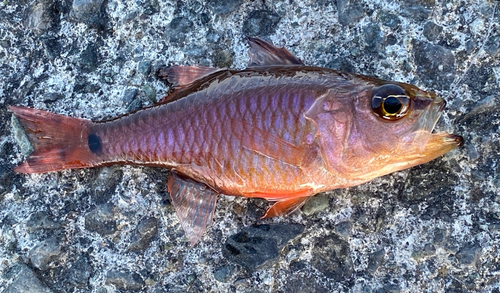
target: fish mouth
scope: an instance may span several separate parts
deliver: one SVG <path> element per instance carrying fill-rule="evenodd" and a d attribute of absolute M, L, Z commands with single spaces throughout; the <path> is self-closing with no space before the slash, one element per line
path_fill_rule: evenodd
<path fill-rule="evenodd" d="M 434 100 L 424 114 L 420 117 L 418 122 L 424 131 L 428 132 L 430 136 L 424 146 L 425 151 L 433 157 L 437 157 L 457 147 L 463 146 L 464 140 L 462 136 L 457 135 L 444 132 L 432 133 L 433 130 L 442 113 L 446 107 L 447 103 L 444 99 L 432 93 L 429 97 Z"/>
<path fill-rule="evenodd" d="M 452 149 L 463 145 L 464 141 L 461 136 L 443 132 L 437 133 L 432 133 L 447 104 L 445 100 L 434 93 L 425 93 L 427 94 L 415 98 L 418 104 L 423 105 L 427 104 L 421 115 L 409 130 L 413 135 L 410 136 L 413 144 L 418 146 L 423 151 L 427 154 L 431 150 L 440 154 L 443 154 Z"/>

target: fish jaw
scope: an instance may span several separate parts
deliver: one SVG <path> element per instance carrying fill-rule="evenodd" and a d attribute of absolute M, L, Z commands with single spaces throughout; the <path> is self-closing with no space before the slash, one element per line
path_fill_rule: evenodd
<path fill-rule="evenodd" d="M 457 135 L 446 133 L 431 133 L 430 138 L 425 145 L 422 151 L 422 162 L 418 162 L 415 164 L 422 164 L 432 160 L 454 149 L 463 145 L 464 143 L 463 137 Z"/>
<path fill-rule="evenodd" d="M 427 142 L 423 148 L 414 145 L 413 149 L 409 149 L 403 154 L 399 153 L 387 154 L 371 160 L 366 164 L 366 159 L 361 159 L 365 164 L 366 168 L 351 168 L 345 165 L 340 168 L 336 167 L 335 172 L 342 175 L 348 183 L 344 187 L 354 186 L 361 182 L 366 182 L 385 175 L 413 167 L 433 160 L 458 147 L 463 145 L 463 139 L 461 136 L 445 133 L 431 133 Z"/>

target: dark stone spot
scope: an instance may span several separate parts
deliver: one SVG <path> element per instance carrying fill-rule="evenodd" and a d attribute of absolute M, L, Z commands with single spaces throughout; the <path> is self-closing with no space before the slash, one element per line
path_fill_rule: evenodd
<path fill-rule="evenodd" d="M 88 137 L 88 144 L 89 148 L 93 153 L 97 153 L 101 151 L 101 142 L 100 137 L 93 133 L 90 133 Z"/>
<path fill-rule="evenodd" d="M 340 24 L 350 26 L 356 24 L 363 16 L 363 9 L 361 1 L 357 0 L 354 1 L 344 0 L 337 1 L 338 16 L 338 20 Z"/>
<path fill-rule="evenodd" d="M 428 21 L 424 26 L 423 35 L 430 41 L 435 41 L 441 33 L 443 29 L 443 27 L 438 25 L 431 21 Z"/>
<path fill-rule="evenodd" d="M 267 36 L 273 34 L 275 31 L 278 23 L 280 22 L 281 18 L 279 15 L 271 11 L 263 10 L 257 10 L 251 12 L 248 17 L 243 24 L 243 31 L 245 35 L 250 36 Z"/>
<path fill-rule="evenodd" d="M 448 89 L 454 80 L 455 64 L 455 58 L 452 51 L 441 46 L 431 44 L 431 43 L 414 40 L 413 42 L 412 40 L 414 60 L 417 67 L 417 73 L 422 81 L 428 86 L 432 86 L 436 89 Z"/>
<path fill-rule="evenodd" d="M 230 244 L 226 244 L 225 248 L 233 255 L 235 256 L 240 254 L 240 251 L 236 248 Z"/>
<path fill-rule="evenodd" d="M 281 224 L 271 224 L 269 225 L 257 225 L 246 228 L 242 231 L 228 238 L 223 249 L 223 254 L 225 258 L 231 262 L 237 263 L 250 271 L 267 266 L 270 266 L 277 262 L 281 250 L 286 246 L 288 242 L 302 233 L 304 229 L 303 225 Z"/>

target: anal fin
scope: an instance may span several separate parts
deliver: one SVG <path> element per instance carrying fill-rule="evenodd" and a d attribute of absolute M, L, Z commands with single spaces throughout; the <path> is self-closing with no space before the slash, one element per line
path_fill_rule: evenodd
<path fill-rule="evenodd" d="M 292 213 L 304 205 L 306 201 L 311 197 L 309 196 L 305 196 L 307 197 L 296 197 L 289 199 L 278 201 L 273 204 L 266 212 L 264 216 L 261 218 L 269 218 Z"/>
<path fill-rule="evenodd" d="M 219 194 L 204 184 L 187 179 L 182 178 L 172 172 L 168 180 L 167 187 L 178 218 L 182 227 L 190 241 L 191 247 L 195 245 L 212 220 Z"/>

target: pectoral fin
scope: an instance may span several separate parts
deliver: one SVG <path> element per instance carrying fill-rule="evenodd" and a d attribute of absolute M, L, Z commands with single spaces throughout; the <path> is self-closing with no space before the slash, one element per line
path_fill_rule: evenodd
<path fill-rule="evenodd" d="M 167 184 L 168 190 L 178 218 L 182 227 L 190 241 L 191 246 L 194 246 L 201 237 L 203 233 L 212 220 L 219 194 L 205 185 L 191 180 L 182 178 L 172 172 Z"/>
<path fill-rule="evenodd" d="M 309 196 L 305 196 L 307 197 L 298 197 L 290 199 L 279 201 L 275 203 L 267 210 L 265 214 L 262 218 L 268 218 L 292 213 L 304 205 L 306 201 L 311 197 Z"/>
<path fill-rule="evenodd" d="M 241 123 L 240 127 L 243 131 L 241 133 L 241 141 L 244 148 L 248 150 L 285 163 L 298 167 L 302 165 L 302 162 L 306 159 L 309 154 L 307 149 L 302 148 L 286 141 L 266 131 L 255 126 L 253 126 L 243 121 L 239 122 L 233 122 L 233 126 L 237 123 Z"/>

